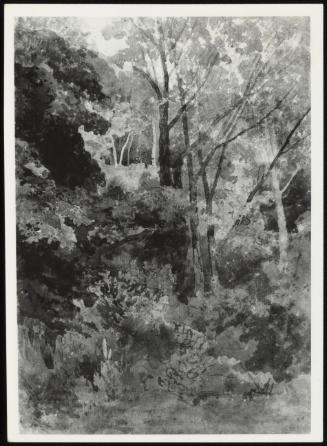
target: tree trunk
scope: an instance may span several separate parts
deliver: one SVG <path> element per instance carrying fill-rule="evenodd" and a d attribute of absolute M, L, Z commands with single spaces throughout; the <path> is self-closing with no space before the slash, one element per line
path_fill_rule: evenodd
<path fill-rule="evenodd" d="M 210 273 L 212 278 L 214 270 L 214 265 L 212 255 L 212 248 L 214 240 L 215 227 L 213 223 L 209 223 L 207 229 L 207 235 L 208 251 L 210 266 Z M 209 218 L 211 219 L 213 214 L 212 203 L 213 205 L 213 197 L 210 195 L 209 199 L 206 204 L 206 211 Z"/>
<path fill-rule="evenodd" d="M 187 153 L 187 165 L 189 185 L 189 199 L 191 204 L 190 225 L 192 252 L 193 266 L 192 264 L 193 271 L 192 271 L 194 279 L 194 286 L 198 285 L 197 284 L 195 268 L 199 264 L 198 247 L 198 237 L 197 233 L 198 221 L 197 196 L 197 190 L 195 180 L 193 164 L 193 159 L 192 154 L 190 149 L 190 145 L 188 129 L 188 124 L 187 113 L 184 111 L 182 119 L 184 139 L 185 146 Z"/>
<path fill-rule="evenodd" d="M 114 139 L 112 135 L 110 134 L 109 134 L 112 144 L 112 146 L 111 147 L 113 156 L 114 164 L 115 168 L 117 165 L 117 152 Z"/>
<path fill-rule="evenodd" d="M 130 164 L 130 153 L 131 145 L 132 145 L 131 143 L 128 147 L 127 154 L 127 166 L 131 165 Z"/>
<path fill-rule="evenodd" d="M 211 285 L 212 275 L 212 271 L 211 254 L 209 248 L 208 239 L 206 235 L 200 235 L 199 239 L 199 243 L 201 256 L 202 271 L 203 279 L 203 290 L 205 293 L 209 293 L 212 289 Z"/>
<path fill-rule="evenodd" d="M 279 269 L 284 272 L 287 267 L 288 261 L 287 253 L 289 240 L 288 239 L 288 234 L 285 215 L 284 208 L 282 201 L 282 191 L 281 193 L 279 182 L 275 168 L 272 171 L 272 176 L 271 176 L 275 202 L 278 226 L 279 236 Z"/>
<path fill-rule="evenodd" d="M 287 252 L 289 243 L 287 227 L 285 214 L 284 207 L 282 201 L 282 192 L 280 188 L 280 182 L 279 184 L 278 174 L 274 166 L 271 172 L 271 181 L 272 187 L 274 194 L 275 206 L 277 217 L 278 228 L 279 248 L 279 268 L 281 272 L 286 270 L 288 262 Z M 276 154 L 277 150 L 277 146 L 276 139 L 275 135 L 273 131 L 268 129 L 268 124 L 266 124 L 266 138 L 268 142 L 268 156 L 274 158 Z"/>
<path fill-rule="evenodd" d="M 157 121 L 156 117 L 153 117 L 152 120 L 152 132 L 153 136 L 152 147 L 152 157 L 151 155 L 152 161 L 152 166 L 156 167 L 157 163 L 157 142 L 158 144 L 157 137 Z"/>
<path fill-rule="evenodd" d="M 187 157 L 187 164 L 189 188 L 189 197 L 192 208 L 190 219 L 190 226 L 192 243 L 193 257 L 193 264 L 197 265 L 200 263 L 202 271 L 203 287 L 204 292 L 207 293 L 211 291 L 211 261 L 208 248 L 208 242 L 207 237 L 200 235 L 198 238 L 198 227 L 199 221 L 197 203 L 197 189 L 193 163 L 193 157 L 190 145 L 187 112 L 184 110 L 182 117 L 182 122 L 185 146 Z M 183 98 L 182 91 L 180 88 L 181 100 L 183 105 Z"/>
<path fill-rule="evenodd" d="M 169 128 L 168 123 L 169 115 L 168 117 L 169 109 L 169 103 L 167 99 L 163 104 L 160 104 L 159 109 L 159 161 L 160 169 L 159 171 L 160 185 L 165 186 L 172 186 L 172 181 L 170 165 L 170 157 L 169 134 Z"/>
<path fill-rule="evenodd" d="M 177 163 L 177 165 L 172 168 L 172 175 L 173 183 L 173 187 L 178 189 L 182 189 L 183 185 L 182 184 L 182 165 L 181 163 Z"/>
<path fill-rule="evenodd" d="M 127 147 L 128 152 L 129 150 L 133 140 L 133 134 L 130 132 L 128 135 L 124 145 L 123 146 L 121 150 L 120 156 L 119 165 L 122 165 L 123 161 L 124 154 Z"/>
<path fill-rule="evenodd" d="M 204 287 L 206 291 L 210 291 L 211 287 L 211 280 L 213 276 L 213 269 L 212 248 L 212 244 L 214 236 L 214 225 L 210 224 L 207 227 L 207 234 L 203 237 L 201 245 L 202 247 L 202 256 L 204 260 L 204 282 L 205 286 Z M 202 172 L 202 180 L 204 192 L 206 203 L 206 213 L 209 218 L 212 217 L 212 206 L 213 196 L 210 190 L 208 179 L 205 169 Z M 202 150 L 198 149 L 199 159 L 201 163 L 202 157 Z"/>

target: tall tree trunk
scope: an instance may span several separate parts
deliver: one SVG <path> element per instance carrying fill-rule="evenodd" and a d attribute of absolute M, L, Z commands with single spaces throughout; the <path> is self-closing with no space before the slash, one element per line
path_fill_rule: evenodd
<path fill-rule="evenodd" d="M 198 235 L 198 228 L 199 222 L 197 200 L 197 192 L 196 177 L 194 172 L 193 157 L 190 145 L 187 110 L 184 110 L 182 117 L 182 123 L 186 153 L 189 189 L 189 198 L 191 205 L 190 227 L 193 253 L 193 265 L 201 265 L 204 292 L 207 293 L 211 291 L 211 263 L 208 248 L 207 236 Z M 184 91 L 182 85 L 181 79 L 178 79 L 181 105 L 183 106 L 184 102 Z"/>
<path fill-rule="evenodd" d="M 198 221 L 197 196 L 197 191 L 194 172 L 193 163 L 193 159 L 192 154 L 190 149 L 190 145 L 188 129 L 188 123 L 187 112 L 185 111 L 182 116 L 182 120 L 184 139 L 185 148 L 187 153 L 187 166 L 189 185 L 189 199 L 191 204 L 190 225 L 192 252 L 193 265 L 192 266 L 192 273 L 194 286 L 195 288 L 197 282 L 196 277 L 195 267 L 199 264 L 198 253 L 198 237 L 197 233 Z"/>
<path fill-rule="evenodd" d="M 157 148 L 158 144 L 157 129 L 157 121 L 156 117 L 153 117 L 152 120 L 152 132 L 153 136 L 152 147 L 152 152 L 151 156 L 152 162 L 152 166 L 156 167 L 157 163 Z"/>
<path fill-rule="evenodd" d="M 169 119 L 169 76 L 167 64 L 166 43 L 166 37 L 160 20 L 157 20 L 157 29 L 161 38 L 158 46 L 163 73 L 163 92 L 162 99 L 159 106 L 159 160 L 160 168 L 159 172 L 160 182 L 161 186 L 172 186 L 172 179 L 170 165 Z"/>
<path fill-rule="evenodd" d="M 284 207 L 282 200 L 282 193 L 279 181 L 278 174 L 275 167 L 271 170 L 271 183 L 274 194 L 275 206 L 277 217 L 278 228 L 279 250 L 279 267 L 280 271 L 284 271 L 287 267 L 288 262 L 288 258 L 287 253 L 289 241 Z M 270 157 L 269 162 L 276 156 L 277 148 L 276 137 L 274 131 L 268 128 L 268 124 L 266 122 L 265 130 L 266 134 L 267 146 L 268 157 Z"/>
<path fill-rule="evenodd" d="M 159 163 L 160 167 L 159 172 L 160 184 L 163 186 L 172 186 L 172 181 L 170 165 L 170 157 L 169 134 L 169 128 L 168 124 L 169 114 L 169 103 L 166 99 L 159 107 Z"/>

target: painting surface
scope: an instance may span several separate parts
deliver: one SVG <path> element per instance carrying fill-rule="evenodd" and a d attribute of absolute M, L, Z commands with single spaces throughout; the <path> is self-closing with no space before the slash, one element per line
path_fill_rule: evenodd
<path fill-rule="evenodd" d="M 310 20 L 305 17 L 204 17 L 84 18 L 26 17 L 15 20 L 15 119 L 18 329 L 19 337 L 19 407 L 21 432 L 40 434 L 255 434 L 310 433 Z"/>

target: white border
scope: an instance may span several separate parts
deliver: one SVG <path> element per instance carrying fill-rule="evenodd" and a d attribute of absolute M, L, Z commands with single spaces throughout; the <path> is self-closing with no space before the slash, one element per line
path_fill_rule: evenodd
<path fill-rule="evenodd" d="M 220 5 L 216 4 L 166 5 L 124 4 L 112 5 L 35 4 L 5 4 L 5 74 L 4 83 L 5 189 L 5 229 L 6 275 L 7 382 L 8 440 L 12 442 L 157 442 L 287 442 L 323 442 L 323 5 L 315 4 L 246 4 Z M 28 435 L 19 433 L 18 400 L 18 356 L 17 351 L 18 339 L 17 330 L 16 259 L 15 243 L 16 239 L 15 184 L 14 101 L 14 18 L 21 16 L 61 16 L 88 17 L 160 16 L 311 16 L 311 61 L 312 73 L 311 80 L 312 102 L 311 122 L 312 126 L 312 262 L 312 285 L 311 290 L 312 312 L 312 371 L 311 388 L 312 392 L 311 433 L 299 435 L 288 434 L 274 435 L 154 435 Z"/>

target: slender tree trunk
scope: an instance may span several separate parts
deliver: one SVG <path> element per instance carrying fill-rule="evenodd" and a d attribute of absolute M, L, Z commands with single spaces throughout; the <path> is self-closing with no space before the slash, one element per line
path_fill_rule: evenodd
<path fill-rule="evenodd" d="M 168 124 L 169 114 L 169 103 L 167 99 L 164 103 L 160 104 L 159 109 L 159 162 L 160 168 L 159 172 L 160 184 L 163 186 L 172 186 L 172 181 L 170 165 L 170 157 L 169 134 L 169 128 Z"/>
<path fill-rule="evenodd" d="M 214 236 L 214 226 L 210 223 L 207 227 L 206 235 L 201 235 L 201 247 L 203 262 L 205 291 L 211 291 L 211 280 L 213 276 L 213 271 L 212 244 Z M 201 176 L 206 204 L 206 213 L 209 218 L 212 217 L 212 206 L 213 196 L 210 190 L 207 174 L 205 169 L 204 169 Z M 201 164 L 203 157 L 201 147 L 198 150 L 198 156 Z"/>
<path fill-rule="evenodd" d="M 152 147 L 152 157 L 151 155 L 152 161 L 152 166 L 156 167 L 157 163 L 157 147 L 158 143 L 157 132 L 157 121 L 156 117 L 153 117 L 152 120 L 152 132 L 153 136 Z"/>
<path fill-rule="evenodd" d="M 110 133 L 110 137 L 112 144 L 112 146 L 111 147 L 114 161 L 114 165 L 116 168 L 117 164 L 117 152 L 114 139 L 112 135 Z"/>
<path fill-rule="evenodd" d="M 210 270 L 211 276 L 213 276 L 214 270 L 214 265 L 212 252 L 212 248 L 214 240 L 215 228 L 214 224 L 210 223 L 209 222 L 207 229 L 207 236 L 208 250 L 210 265 Z M 206 210 L 207 214 L 211 220 L 213 213 L 213 198 L 211 194 L 206 204 Z"/>
<path fill-rule="evenodd" d="M 160 102 L 159 109 L 159 160 L 160 168 L 159 172 L 160 184 L 163 186 L 172 186 L 172 179 L 170 165 L 170 155 L 169 126 L 169 75 L 167 65 L 167 57 L 165 43 L 166 37 L 162 27 L 162 23 L 157 21 L 158 32 L 161 37 L 159 44 L 159 51 L 163 74 L 163 98 Z"/>
<path fill-rule="evenodd" d="M 127 166 L 131 165 L 130 164 L 130 150 L 132 145 L 131 143 L 128 147 L 127 152 Z"/>
<path fill-rule="evenodd" d="M 285 271 L 287 267 L 288 262 L 288 258 L 287 253 L 289 241 L 284 208 L 282 201 L 282 193 L 280 189 L 279 181 L 277 175 L 276 169 L 273 169 L 271 179 L 273 189 L 274 193 L 274 197 L 276 206 L 276 210 L 278 226 L 279 236 L 279 267 L 281 271 Z"/>
<path fill-rule="evenodd" d="M 197 204 L 197 189 L 196 180 L 193 163 L 193 157 L 190 145 L 187 111 L 185 109 L 182 115 L 182 124 L 186 156 L 189 188 L 189 198 L 192 208 L 192 216 L 193 224 L 191 224 L 192 239 L 194 242 L 193 246 L 196 246 L 197 240 L 198 213 Z M 178 78 L 178 84 L 179 88 L 180 100 L 182 107 L 184 104 L 184 92 L 180 78 Z"/>
<path fill-rule="evenodd" d="M 271 181 L 272 187 L 274 194 L 275 206 L 277 217 L 278 228 L 279 248 L 279 267 L 280 271 L 284 271 L 287 267 L 288 262 L 288 258 L 287 253 L 289 241 L 286 220 L 284 208 L 282 201 L 282 194 L 278 177 L 278 174 L 274 166 L 271 172 Z M 272 130 L 268 130 L 268 125 L 267 123 L 265 128 L 268 145 L 267 151 L 270 158 L 274 158 L 276 154 L 277 148 L 276 139 L 275 135 Z"/>
<path fill-rule="evenodd" d="M 188 129 L 188 123 L 187 112 L 183 112 L 182 120 L 184 139 L 185 147 L 187 154 L 187 166 L 189 185 L 189 199 L 191 204 L 190 227 L 193 263 L 192 268 L 192 273 L 194 286 L 196 286 L 196 279 L 195 266 L 199 264 L 198 253 L 198 237 L 197 233 L 198 221 L 197 196 L 197 191 L 194 172 L 193 163 L 193 159 L 192 154 L 190 149 L 190 145 Z"/>
<path fill-rule="evenodd" d="M 119 165 L 122 165 L 123 161 L 124 154 L 126 149 L 126 147 L 128 151 L 132 143 L 133 139 L 133 136 L 131 131 L 128 135 L 124 145 L 123 146 L 121 150 L 120 156 Z"/>
<path fill-rule="evenodd" d="M 207 228 L 206 234 L 201 234 L 200 239 L 201 255 L 203 268 L 204 290 L 205 292 L 209 292 L 211 289 L 211 282 L 213 275 L 213 269 L 212 262 L 213 264 L 212 253 L 212 244 L 214 232 L 214 226 L 209 224 Z M 205 192 L 206 206 L 206 213 L 209 218 L 212 216 L 212 200 L 209 195 L 207 195 L 208 189 L 204 188 Z M 206 175 L 204 179 L 203 177 L 204 184 L 207 184 L 207 179 Z"/>

